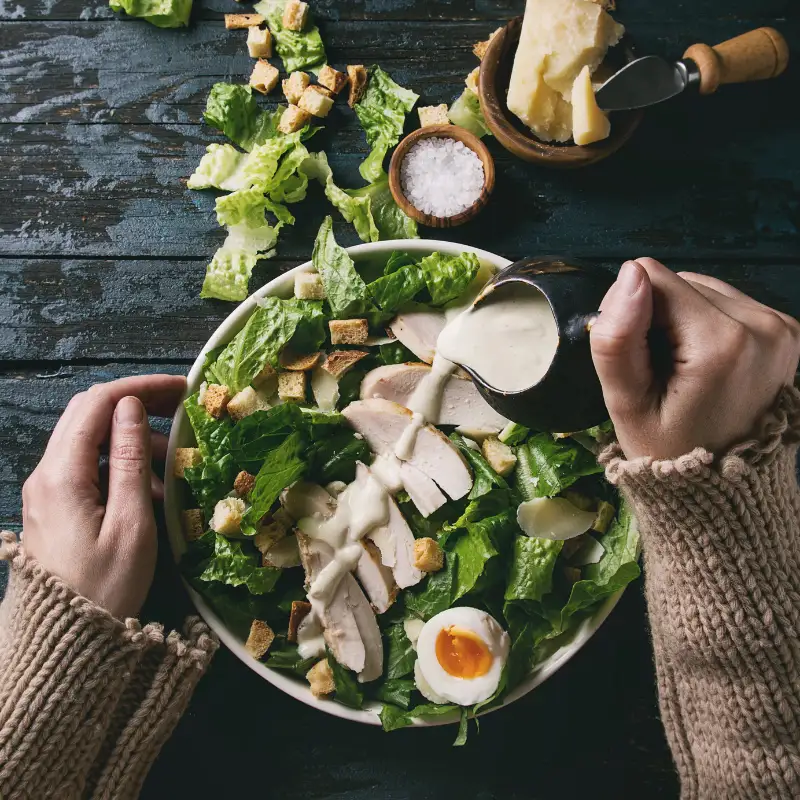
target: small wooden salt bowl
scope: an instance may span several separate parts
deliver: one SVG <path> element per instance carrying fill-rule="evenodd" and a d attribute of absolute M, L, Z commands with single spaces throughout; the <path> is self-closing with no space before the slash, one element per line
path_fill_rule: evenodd
<path fill-rule="evenodd" d="M 458 226 L 472 219 L 484 208 L 495 185 L 495 167 L 493 159 L 487 148 L 479 138 L 465 129 L 454 125 L 431 125 L 419 129 L 406 136 L 397 147 L 390 162 L 389 177 L 390 190 L 395 201 L 405 214 L 421 224 L 432 228 L 446 228 Z M 411 204 L 403 193 L 401 178 L 401 165 L 408 152 L 417 142 L 429 138 L 449 138 L 461 142 L 480 158 L 484 171 L 484 186 L 477 200 L 468 208 L 456 215 L 449 217 L 439 217 L 424 213 Z"/>

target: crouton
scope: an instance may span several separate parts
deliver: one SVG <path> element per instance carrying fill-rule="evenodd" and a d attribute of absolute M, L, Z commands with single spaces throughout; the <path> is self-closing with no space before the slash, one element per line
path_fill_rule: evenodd
<path fill-rule="evenodd" d="M 209 414 L 218 419 L 222 417 L 226 409 L 231 396 L 228 387 L 224 385 L 210 384 L 206 389 L 203 399 L 203 404 Z"/>
<path fill-rule="evenodd" d="M 310 612 L 312 608 L 310 603 L 303 601 L 292 601 L 290 617 L 287 635 L 287 640 L 293 642 L 297 642 L 297 632 L 300 624 Z"/>
<path fill-rule="evenodd" d="M 350 88 L 348 100 L 348 105 L 352 108 L 360 101 L 364 94 L 366 89 L 368 74 L 366 68 L 362 65 L 347 65 L 346 69 L 350 84 Z"/>
<path fill-rule="evenodd" d="M 592 525 L 592 530 L 598 533 L 602 534 L 606 533 L 611 523 L 614 519 L 616 515 L 616 510 L 614 506 L 607 502 L 601 501 L 598 509 L 596 518 Z"/>
<path fill-rule="evenodd" d="M 317 365 L 323 356 L 323 352 L 317 352 L 309 354 L 297 354 L 287 347 L 280 353 L 280 365 L 286 370 L 300 372 L 311 370 Z"/>
<path fill-rule="evenodd" d="M 476 95 L 479 95 L 479 81 L 480 67 L 477 67 L 471 71 L 465 80 L 465 83 L 468 89 Z"/>
<path fill-rule="evenodd" d="M 181 511 L 181 525 L 184 537 L 188 543 L 202 537 L 206 530 L 203 512 L 200 508 L 194 508 Z"/>
<path fill-rule="evenodd" d="M 420 107 L 418 110 L 419 120 L 422 127 L 433 125 L 450 124 L 448 113 L 448 107 L 445 103 L 436 106 Z"/>
<path fill-rule="evenodd" d="M 269 408 L 269 404 L 252 386 L 248 386 L 233 397 L 228 403 L 227 408 L 228 412 L 233 420 L 237 421 L 260 410 L 265 410 Z"/>
<path fill-rule="evenodd" d="M 279 76 L 279 70 L 267 61 L 259 59 L 256 63 L 250 78 L 249 85 L 257 91 L 263 94 L 268 94 L 274 89 L 278 82 Z"/>
<path fill-rule="evenodd" d="M 310 77 L 307 73 L 300 71 L 295 71 L 290 74 L 288 78 L 283 80 L 282 86 L 285 97 L 290 104 L 296 105 L 299 101 L 303 93 L 310 83 Z"/>
<path fill-rule="evenodd" d="M 209 524 L 212 529 L 218 533 L 225 536 L 232 536 L 240 533 L 242 520 L 246 510 L 245 502 L 239 498 L 228 497 L 221 500 L 215 506 L 211 522 Z"/>
<path fill-rule="evenodd" d="M 483 441 L 481 449 L 484 457 L 491 467 L 502 477 L 507 477 L 515 468 L 517 461 L 516 456 L 511 448 L 494 437 L 488 437 Z"/>
<path fill-rule="evenodd" d="M 239 472 L 234 481 L 233 489 L 240 497 L 245 498 L 252 490 L 255 485 L 256 480 L 255 476 L 246 471 Z"/>
<path fill-rule="evenodd" d="M 321 276 L 318 273 L 310 272 L 299 273 L 295 278 L 294 292 L 296 299 L 313 300 L 320 300 L 325 298 L 325 291 Z"/>
<path fill-rule="evenodd" d="M 498 27 L 485 41 L 478 42 L 473 45 L 473 52 L 478 59 L 482 61 L 490 43 L 495 36 L 503 29 Z"/>
<path fill-rule="evenodd" d="M 310 689 L 314 697 L 320 698 L 332 694 L 335 690 L 335 683 L 332 670 L 327 659 L 323 659 L 311 668 L 305 676 L 310 685 Z"/>
<path fill-rule="evenodd" d="M 265 18 L 259 14 L 225 14 L 225 29 L 241 29 L 259 26 L 265 22 Z"/>
<path fill-rule="evenodd" d="M 248 54 L 253 58 L 271 58 L 273 53 L 272 42 L 272 37 L 268 28 L 254 27 L 250 27 L 248 31 L 247 40 Z"/>
<path fill-rule="evenodd" d="M 264 555 L 279 541 L 286 536 L 287 532 L 284 527 L 270 518 L 267 518 L 253 538 L 253 542 L 256 548 Z"/>
<path fill-rule="evenodd" d="M 184 478 L 184 472 L 187 467 L 194 467 L 199 465 L 203 460 L 201 452 L 198 448 L 177 448 L 175 452 L 175 457 L 173 467 L 173 473 L 176 478 Z"/>
<path fill-rule="evenodd" d="M 309 7 L 307 3 L 300 0 L 288 0 L 285 7 L 282 22 L 284 28 L 294 31 L 302 31 L 306 24 L 308 17 Z"/>
<path fill-rule="evenodd" d="M 333 99 L 328 90 L 323 87 L 315 85 L 310 85 L 305 90 L 298 103 L 299 108 L 314 116 L 322 118 L 327 116 L 333 105 Z"/>
<path fill-rule="evenodd" d="M 330 353 L 321 367 L 337 380 L 342 377 L 360 360 L 369 355 L 369 352 L 357 350 L 338 350 Z"/>
<path fill-rule="evenodd" d="M 278 373 L 278 394 L 280 399 L 289 402 L 304 402 L 306 398 L 306 374 L 303 372 L 286 372 Z"/>
<path fill-rule="evenodd" d="M 259 388 L 277 375 L 276 371 L 270 363 L 266 363 L 264 366 L 254 378 L 251 383 L 254 387 Z"/>
<path fill-rule="evenodd" d="M 261 659 L 265 656 L 274 640 L 275 636 L 273 631 L 267 623 L 257 619 L 252 621 L 250 632 L 247 640 L 245 644 L 245 648 L 250 655 L 257 659 Z"/>
<path fill-rule="evenodd" d="M 366 319 L 353 319 L 349 320 L 330 320 L 329 327 L 331 338 L 331 343 L 335 345 L 358 345 L 365 344 L 369 335 L 368 323 Z"/>
<path fill-rule="evenodd" d="M 311 114 L 295 105 L 289 105 L 283 112 L 279 121 L 278 128 L 282 133 L 289 134 L 297 131 L 303 128 L 310 120 Z"/>
<path fill-rule="evenodd" d="M 332 94 L 337 95 L 345 86 L 348 82 L 348 75 L 337 70 L 326 64 L 319 73 L 318 78 L 319 84 L 328 89 Z"/>
<path fill-rule="evenodd" d="M 444 564 L 444 554 L 440 545 L 432 538 L 425 537 L 425 538 L 416 539 L 414 543 L 414 556 L 413 563 L 416 568 L 426 572 L 435 572 L 441 570 Z"/>

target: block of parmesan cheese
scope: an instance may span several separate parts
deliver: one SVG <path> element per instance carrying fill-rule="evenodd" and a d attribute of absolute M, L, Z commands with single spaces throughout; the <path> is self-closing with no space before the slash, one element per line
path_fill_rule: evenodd
<path fill-rule="evenodd" d="M 576 79 L 572 91 L 572 113 L 573 136 L 575 144 L 583 146 L 602 140 L 608 137 L 610 133 L 610 122 L 607 115 L 600 108 L 597 103 L 589 67 L 585 66 Z"/>
<path fill-rule="evenodd" d="M 590 0 L 527 0 L 526 9 L 518 48 L 513 66 L 508 95 L 508 108 L 544 141 L 566 141 L 571 137 L 572 111 L 570 102 L 573 85 L 581 70 L 587 65 L 592 73 L 602 61 L 609 47 L 617 43 L 625 31 L 603 8 Z"/>

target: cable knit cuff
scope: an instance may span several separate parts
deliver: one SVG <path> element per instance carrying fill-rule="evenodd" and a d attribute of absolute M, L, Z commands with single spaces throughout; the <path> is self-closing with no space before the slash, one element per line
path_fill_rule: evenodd
<path fill-rule="evenodd" d="M 167 637 L 159 624 L 142 625 L 132 618 L 123 622 L 75 592 L 26 553 L 13 534 L 0 532 L 0 557 L 11 565 L 7 593 L 0 607 L 0 794 L 4 799 L 57 797 L 66 799 L 85 796 L 104 779 L 110 760 L 120 760 L 117 745 L 133 717 L 137 717 L 145 737 L 154 726 L 171 730 L 219 644 L 206 626 L 196 618 L 187 621 L 184 637 L 173 632 Z M 132 752 L 139 771 L 155 757 L 151 742 Z M 158 695 L 161 707 L 153 700 Z"/>

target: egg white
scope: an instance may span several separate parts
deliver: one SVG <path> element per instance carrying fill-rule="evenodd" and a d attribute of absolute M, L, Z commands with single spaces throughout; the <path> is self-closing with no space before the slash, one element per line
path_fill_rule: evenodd
<path fill-rule="evenodd" d="M 449 609 L 435 616 L 424 625 L 417 641 L 417 658 L 415 673 L 417 687 L 425 697 L 435 702 L 447 702 L 466 706 L 481 702 L 491 697 L 498 687 L 502 671 L 508 657 L 510 646 L 510 637 L 492 616 L 481 610 L 469 607 L 458 607 Z M 460 678 L 448 673 L 440 664 L 436 655 L 436 640 L 441 631 L 452 626 L 472 632 L 485 644 L 492 656 L 492 664 L 487 673 L 474 679 Z"/>

